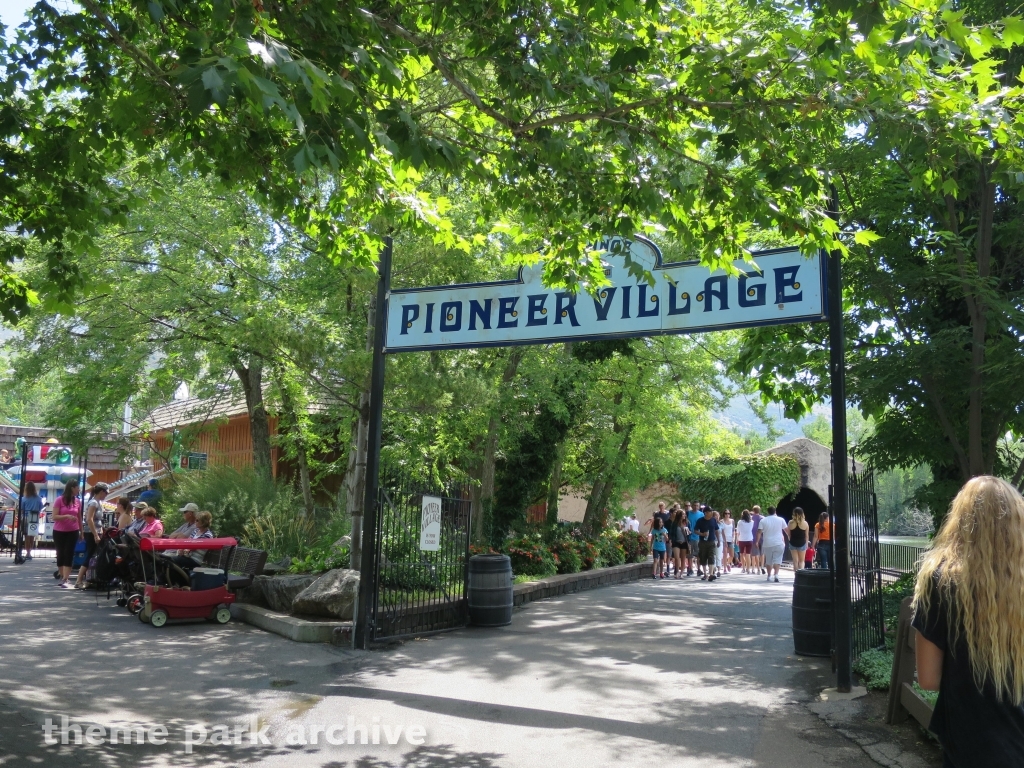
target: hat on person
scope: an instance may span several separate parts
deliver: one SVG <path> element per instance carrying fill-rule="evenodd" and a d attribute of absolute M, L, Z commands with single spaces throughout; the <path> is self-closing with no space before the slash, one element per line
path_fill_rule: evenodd
<path fill-rule="evenodd" d="M 181 513 L 188 512 L 197 513 L 200 511 L 198 505 L 194 503 L 188 503 L 178 510 Z"/>
<path fill-rule="evenodd" d="M 143 501 L 135 501 L 132 506 L 136 509 L 143 509 L 150 505 Z"/>

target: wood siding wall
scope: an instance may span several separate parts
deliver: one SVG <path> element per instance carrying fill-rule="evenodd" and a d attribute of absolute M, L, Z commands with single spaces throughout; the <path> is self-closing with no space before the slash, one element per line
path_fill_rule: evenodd
<path fill-rule="evenodd" d="M 229 418 L 226 422 L 211 426 L 205 430 L 189 445 L 182 445 L 183 450 L 208 454 L 208 466 L 218 466 L 227 465 L 239 470 L 253 467 L 252 441 L 248 414 L 241 414 Z M 152 439 L 157 451 L 166 456 L 170 448 L 171 432 L 167 430 L 153 434 Z M 272 446 L 271 452 L 272 472 L 277 477 L 279 449 Z M 277 418 L 272 416 L 268 419 L 271 437 L 277 434 Z M 155 469 L 164 467 L 161 457 L 153 453 L 152 458 Z"/>

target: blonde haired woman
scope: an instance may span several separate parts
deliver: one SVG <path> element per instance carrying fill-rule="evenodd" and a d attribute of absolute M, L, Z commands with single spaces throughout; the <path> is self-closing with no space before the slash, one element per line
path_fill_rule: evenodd
<path fill-rule="evenodd" d="M 945 766 L 1024 766 L 1024 500 L 1012 485 L 995 477 L 984 476 L 971 479 L 958 494 L 931 550 L 924 556 L 915 588 L 913 625 L 917 631 L 916 659 L 919 685 L 925 689 L 940 691 L 930 726 L 944 748 Z"/>

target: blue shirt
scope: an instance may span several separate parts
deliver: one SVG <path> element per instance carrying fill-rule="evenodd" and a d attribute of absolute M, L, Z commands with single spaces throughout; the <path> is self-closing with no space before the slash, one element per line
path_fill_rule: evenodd
<path fill-rule="evenodd" d="M 159 489 L 148 489 L 140 494 L 138 500 L 158 509 L 163 495 Z"/>
<path fill-rule="evenodd" d="M 703 519 L 703 512 L 690 510 L 687 514 L 688 525 L 691 531 L 689 538 L 690 541 L 698 541 L 699 537 L 694 529 L 696 523 L 699 519 Z"/>
<path fill-rule="evenodd" d="M 666 551 L 666 538 L 669 532 L 664 528 L 652 528 L 652 550 L 661 552 Z"/>

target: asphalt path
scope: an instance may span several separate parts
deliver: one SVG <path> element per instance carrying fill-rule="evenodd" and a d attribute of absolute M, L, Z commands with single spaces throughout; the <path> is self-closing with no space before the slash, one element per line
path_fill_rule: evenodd
<path fill-rule="evenodd" d="M 864 750 L 808 709 L 832 680 L 827 661 L 794 656 L 790 628 L 791 573 L 784 571 L 780 585 L 735 572 L 709 584 L 695 579 L 633 582 L 534 603 L 517 612 L 510 628 L 459 630 L 371 652 L 292 642 L 243 624 L 177 624 L 153 629 L 100 595 L 56 589 L 47 560 L 17 566 L 0 557 L 0 766 L 203 766 L 240 765 L 339 768 L 574 766 L 758 766 L 874 768 Z M 61 715 L 83 729 L 83 743 L 45 744 L 47 719 L 56 725 L 51 737 L 59 742 Z M 112 727 L 142 727 L 145 743 L 110 745 Z M 94 746 L 84 742 L 87 726 L 93 726 Z"/>

